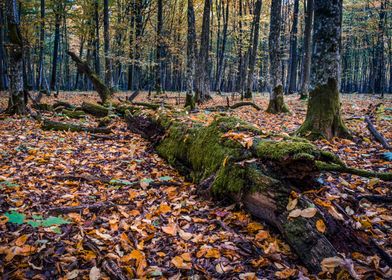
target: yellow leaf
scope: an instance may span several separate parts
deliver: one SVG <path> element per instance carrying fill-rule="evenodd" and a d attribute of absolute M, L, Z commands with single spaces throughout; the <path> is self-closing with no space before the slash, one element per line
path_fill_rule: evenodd
<path fill-rule="evenodd" d="M 217 259 L 221 257 L 220 252 L 219 250 L 215 248 L 211 248 L 206 251 L 205 258 L 215 258 Z"/>
<path fill-rule="evenodd" d="M 266 231 L 262 230 L 260 231 L 259 231 L 255 237 L 256 240 L 259 241 L 267 239 L 269 237 L 269 233 Z"/>
<path fill-rule="evenodd" d="M 175 236 L 177 233 L 177 225 L 173 223 L 171 223 L 167 226 L 166 227 L 162 227 L 162 231 L 170 235 Z"/>
<path fill-rule="evenodd" d="M 181 256 L 184 261 L 190 262 L 191 260 L 191 254 L 189 253 L 183 253 Z"/>
<path fill-rule="evenodd" d="M 247 227 L 248 232 L 252 233 L 260 230 L 264 228 L 263 227 L 260 223 L 254 222 L 250 223 L 249 223 Z"/>
<path fill-rule="evenodd" d="M 305 218 L 311 218 L 315 216 L 317 212 L 317 209 L 315 208 L 308 208 L 301 211 L 301 216 Z"/>
<path fill-rule="evenodd" d="M 171 207 L 169 205 L 165 204 L 162 203 L 159 208 L 158 211 L 161 214 L 165 214 L 169 212 L 171 212 Z"/>
<path fill-rule="evenodd" d="M 23 246 L 26 242 L 29 237 L 29 235 L 24 235 L 20 236 L 15 242 L 15 245 L 18 246 Z"/>
<path fill-rule="evenodd" d="M 282 271 L 279 271 L 275 273 L 276 274 L 274 275 L 280 279 L 287 279 L 295 275 L 296 274 L 296 270 L 294 269 L 287 268 Z"/>
<path fill-rule="evenodd" d="M 317 219 L 316 226 L 317 230 L 322 233 L 325 233 L 326 229 L 326 226 L 323 220 L 319 219 L 318 221 Z"/>
<path fill-rule="evenodd" d="M 293 199 L 290 196 L 289 201 L 286 208 L 288 211 L 292 211 L 297 206 L 298 200 L 297 198 Z"/>
<path fill-rule="evenodd" d="M 171 261 L 171 262 L 176 268 L 181 269 L 189 269 L 187 270 L 191 269 L 192 265 L 189 263 L 184 262 L 184 260 L 181 256 L 178 256 L 174 257 Z"/>

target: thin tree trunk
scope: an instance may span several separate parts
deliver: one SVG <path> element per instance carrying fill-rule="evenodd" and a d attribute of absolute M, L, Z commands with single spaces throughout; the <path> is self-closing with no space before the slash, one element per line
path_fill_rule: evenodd
<path fill-rule="evenodd" d="M 290 37 L 290 71 L 288 74 L 289 81 L 288 82 L 288 93 L 291 94 L 297 91 L 297 66 L 298 62 L 297 47 L 298 23 L 299 4 L 299 0 L 295 0 L 294 2 L 293 21 Z"/>
<path fill-rule="evenodd" d="M 228 29 L 229 17 L 230 13 L 229 12 L 230 2 L 231 1 L 227 0 L 226 5 L 226 7 L 223 13 L 223 20 L 224 18 L 223 26 L 223 37 L 221 45 L 221 50 L 220 48 L 217 66 L 217 73 L 215 90 L 217 91 L 221 91 L 223 76 L 225 65 L 225 54 L 227 41 Z"/>
<path fill-rule="evenodd" d="M 4 90 L 8 88 L 7 77 L 7 71 L 6 54 L 4 46 L 5 40 L 5 26 L 6 22 L 5 15 L 5 3 L 1 1 L 0 6 L 0 90 Z"/>
<path fill-rule="evenodd" d="M 50 85 L 50 89 L 53 90 L 57 90 L 57 67 L 59 50 L 60 34 L 61 14 L 60 16 L 62 4 L 60 3 L 56 3 L 55 6 L 55 32 L 54 39 L 52 67 L 52 72 Z"/>
<path fill-rule="evenodd" d="M 209 58 L 210 26 L 210 18 L 211 4 L 211 0 L 205 0 L 204 3 L 202 30 L 200 40 L 199 60 L 197 66 L 196 71 L 195 96 L 196 102 L 201 103 L 211 98 L 210 96 L 209 87 L 210 83 L 209 82 L 208 65 Z"/>
<path fill-rule="evenodd" d="M 163 0 L 158 0 L 157 19 L 157 37 L 156 58 L 156 70 L 155 85 L 155 89 L 157 94 L 161 94 L 162 92 L 162 80 L 161 82 L 162 74 L 162 69 L 163 47 L 163 33 L 162 35 L 163 29 Z"/>
<path fill-rule="evenodd" d="M 37 77 L 37 87 L 40 92 L 43 88 L 44 64 L 44 52 L 45 32 L 45 0 L 41 0 L 40 3 L 40 24 L 39 53 L 39 63 Z"/>
<path fill-rule="evenodd" d="M 188 0 L 187 21 L 188 21 L 187 44 L 187 78 L 186 76 L 187 81 L 186 86 L 187 84 L 187 89 L 185 107 L 189 106 L 192 110 L 195 106 L 195 103 L 193 90 L 194 86 L 195 65 L 196 45 L 196 39 L 195 18 L 193 0 Z"/>
<path fill-rule="evenodd" d="M 110 29 L 109 8 L 109 0 L 104 0 L 104 43 L 105 63 L 105 81 L 106 85 L 110 88 L 113 88 L 112 63 L 112 60 L 110 56 L 110 32 L 109 27 Z"/>
<path fill-rule="evenodd" d="M 249 66 L 249 70 L 247 78 L 247 89 L 245 94 L 245 98 L 251 98 L 252 96 L 252 90 L 254 79 L 254 74 L 256 62 L 258 47 L 259 40 L 260 20 L 262 4 L 262 0 L 257 0 L 255 6 L 253 25 L 253 31 L 252 46 L 250 51 Z"/>
<path fill-rule="evenodd" d="M 314 13 L 314 0 L 307 0 L 305 16 L 305 20 L 304 43 L 304 54 L 302 66 L 302 83 L 300 93 L 300 99 L 306 99 L 308 95 L 309 87 L 310 74 L 311 60 L 312 36 L 313 15 Z"/>
<path fill-rule="evenodd" d="M 276 113 L 289 112 L 288 108 L 284 102 L 283 86 L 282 79 L 282 70 L 281 55 L 280 44 L 281 22 L 281 12 L 282 0 L 273 0 L 271 6 L 270 30 L 269 39 L 269 45 L 270 67 L 270 81 L 272 89 L 270 96 L 269 106 L 268 107 L 267 112 L 272 113 Z"/>
<path fill-rule="evenodd" d="M 95 0 L 94 3 L 94 14 L 93 14 L 95 26 L 95 30 L 94 49 L 93 53 L 94 57 L 94 61 L 95 71 L 98 76 L 100 76 L 101 72 L 100 68 L 100 41 L 99 22 L 99 0 Z"/>
<path fill-rule="evenodd" d="M 386 18 L 385 14 L 386 4 L 386 0 L 382 0 L 379 13 L 379 19 L 377 44 L 376 48 L 375 67 L 375 72 L 374 93 L 381 94 L 382 98 L 384 94 L 385 78 L 385 59 L 384 48 L 385 22 Z"/>

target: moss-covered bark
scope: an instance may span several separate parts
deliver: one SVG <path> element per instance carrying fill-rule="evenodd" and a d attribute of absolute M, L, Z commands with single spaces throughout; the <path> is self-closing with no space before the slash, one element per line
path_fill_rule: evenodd
<path fill-rule="evenodd" d="M 335 137 L 340 137 L 345 138 L 350 137 L 350 134 L 342 119 L 340 111 L 341 106 L 337 82 L 335 79 L 329 79 L 328 83 L 324 85 L 318 85 L 315 89 L 310 92 L 309 98 L 308 109 L 305 121 L 298 131 L 298 135 L 313 138 L 318 138 L 322 137 L 328 139 Z"/>
<path fill-rule="evenodd" d="M 47 120 L 44 120 L 42 127 L 43 130 L 65 131 L 80 132 L 84 132 L 97 133 L 108 134 L 112 132 L 109 128 L 98 128 L 88 127 L 80 125 L 66 123 Z"/>
<path fill-rule="evenodd" d="M 287 205 L 293 190 L 297 193 L 314 188 L 317 184 L 316 180 L 322 168 L 321 163 L 330 166 L 345 166 L 335 155 L 318 150 L 311 142 L 304 139 L 292 137 L 284 139 L 283 141 L 261 137 L 261 131 L 248 123 L 233 117 L 219 116 L 209 125 L 189 120 L 185 122 L 186 115 L 179 112 L 166 112 L 138 111 L 133 114 L 127 112 L 126 119 L 130 129 L 153 142 L 159 154 L 197 183 L 208 181 L 211 192 L 216 198 L 230 198 L 241 203 L 255 216 L 275 226 L 282 234 L 307 267 L 313 271 L 320 271 L 320 263 L 325 258 L 337 255 L 338 250 L 347 254 L 352 250 L 357 250 L 365 253 L 369 249 L 366 242 L 357 239 L 343 224 L 336 223 L 324 234 L 317 231 L 316 223 L 320 218 L 328 226 L 333 218 L 323 208 L 317 208 L 318 212 L 313 218 L 304 218 L 300 217 L 293 219 L 288 217 Z M 297 208 L 302 209 L 314 207 L 304 196 L 299 196 Z M 251 145 L 246 147 L 238 140 L 245 135 L 251 139 Z M 235 133 L 238 137 L 231 138 L 228 133 Z M 340 234 L 340 238 L 335 237 Z"/>
<path fill-rule="evenodd" d="M 104 117 L 108 115 L 109 113 L 109 109 L 105 107 L 98 104 L 89 103 L 87 102 L 83 102 L 82 105 L 82 110 L 87 113 L 97 117 Z"/>
<path fill-rule="evenodd" d="M 288 113 L 290 112 L 288 107 L 287 106 L 284 102 L 283 86 L 279 85 L 273 89 L 267 110 L 268 113 L 276 114 L 281 113 Z"/>

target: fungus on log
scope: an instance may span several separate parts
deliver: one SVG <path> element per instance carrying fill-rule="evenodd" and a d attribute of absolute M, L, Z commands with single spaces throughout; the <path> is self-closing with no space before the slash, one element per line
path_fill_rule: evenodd
<path fill-rule="evenodd" d="M 181 112 L 140 110 L 125 114 L 129 129 L 141 135 L 151 141 L 160 155 L 201 186 L 207 186 L 211 194 L 217 198 L 230 198 L 235 201 L 241 202 L 250 213 L 277 228 L 306 266 L 313 272 L 320 272 L 322 260 L 336 255 L 340 252 L 348 254 L 355 251 L 367 254 L 377 252 L 370 243 L 341 221 L 334 219 L 325 208 L 313 204 L 302 192 L 315 188 L 319 184 L 315 181 L 322 169 L 335 170 L 342 168 L 344 172 L 353 171 L 342 163 L 336 155 L 317 149 L 311 142 L 301 138 L 289 137 L 283 139 L 263 138 L 261 130 L 235 117 L 219 116 L 209 125 L 191 119 Z M 296 209 L 316 208 L 315 215 L 308 218 L 303 216 L 291 217 L 287 206 L 292 199 L 297 199 Z M 367 173 L 362 175 L 376 175 L 384 179 L 392 179 L 392 173 Z M 316 224 L 320 219 L 325 223 L 327 230 L 323 233 L 318 231 Z"/>

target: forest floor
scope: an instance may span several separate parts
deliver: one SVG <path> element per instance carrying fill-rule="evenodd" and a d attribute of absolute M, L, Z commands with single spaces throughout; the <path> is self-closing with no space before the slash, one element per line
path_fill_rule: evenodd
<path fill-rule="evenodd" d="M 284 241 L 274 230 L 249 216 L 239 205 L 222 204 L 196 195 L 196 186 L 188 182 L 153 151 L 147 142 L 138 135 L 129 132 L 124 121 L 119 118 L 111 125 L 113 129 L 112 139 L 101 139 L 87 133 L 43 131 L 37 121 L 29 118 L 8 117 L 0 115 L 0 279 L 109 279 L 110 271 L 120 276 L 116 269 L 120 268 L 123 274 L 130 278 L 152 277 L 178 279 L 187 276 L 203 276 L 209 279 L 285 279 L 291 277 L 302 279 L 312 278 Z M 365 236 L 372 238 L 387 252 L 392 253 L 392 207 L 390 203 L 372 203 L 359 197 L 366 195 L 391 196 L 392 184 L 375 179 L 366 179 L 352 175 L 325 173 L 318 179 L 324 187 L 308 195 L 315 203 L 327 208 L 334 217 L 345 220 Z M 335 152 L 350 166 L 386 172 L 392 172 L 392 162 L 382 156 L 388 152 L 372 138 L 363 120 L 371 104 L 379 104 L 381 100 L 370 96 L 344 95 L 343 100 L 343 114 L 347 124 L 356 136 L 354 141 L 339 139 L 314 142 L 319 148 Z M 293 114 L 275 116 L 246 106 L 226 113 L 252 122 L 266 132 L 293 133 L 303 121 L 306 111 L 306 103 L 295 96 L 285 98 Z M 353 262 L 346 262 L 346 271 L 338 277 L 363 277 L 375 275 L 380 279 L 392 276 L 392 272 L 378 256 L 364 256 L 355 252 L 350 256 L 341 256 Z M 392 139 L 392 99 L 385 99 L 383 108 L 377 112 L 376 126 L 387 139 Z M 96 94 L 60 93 L 59 99 L 78 104 L 87 100 L 92 102 L 97 100 Z M 189 116 L 208 123 L 215 113 L 200 109 L 200 113 Z M 226 104 L 226 98 L 217 96 L 202 108 Z M 267 108 L 268 98 L 264 95 L 253 100 L 263 109 Z M 96 127 L 95 118 L 87 117 L 77 122 Z M 49 114 L 44 115 L 53 120 L 71 121 L 60 114 Z M 6 95 L 0 95 L 0 109 L 6 106 Z M 137 100 L 152 102 L 143 94 Z M 42 102 L 54 102 L 56 98 L 45 98 Z M 175 105 L 176 97 L 167 101 Z M 327 272 L 319 277 L 331 277 Z"/>

